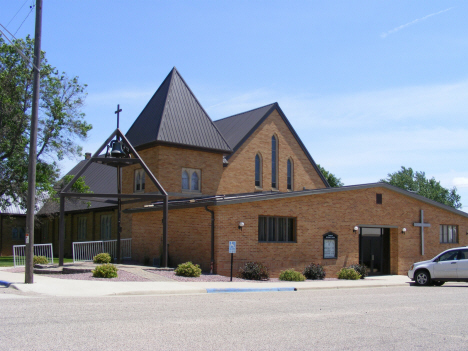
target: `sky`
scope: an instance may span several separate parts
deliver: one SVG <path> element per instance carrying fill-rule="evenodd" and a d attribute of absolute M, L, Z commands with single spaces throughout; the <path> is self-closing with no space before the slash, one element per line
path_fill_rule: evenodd
<path fill-rule="evenodd" d="M 468 21 L 468 2 L 462 1 L 293 1 L 205 1 L 170 1 L 44 0 L 42 49 L 53 66 L 88 85 L 86 102 L 83 111 L 93 128 L 83 145 L 85 151 L 94 153 L 115 128 L 115 111 L 118 103 L 122 109 L 121 129 L 126 132 L 172 68 L 177 68 L 211 118 L 215 120 L 275 102 L 280 106 L 316 162 L 340 178 L 347 185 L 377 182 L 404 166 L 425 172 L 428 178 L 434 178 L 447 188 L 457 187 L 464 211 L 468 211 Z M 30 12 L 31 0 L 0 0 L 0 22 L 19 39 L 34 34 L 34 11 Z M 62 163 L 62 173 L 68 172 L 78 160 L 68 160 Z"/>

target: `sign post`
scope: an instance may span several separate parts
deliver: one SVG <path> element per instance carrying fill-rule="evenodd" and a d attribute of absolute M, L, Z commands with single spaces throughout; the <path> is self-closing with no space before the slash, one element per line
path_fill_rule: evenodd
<path fill-rule="evenodd" d="M 231 255 L 231 271 L 230 280 L 232 283 L 233 269 L 233 254 L 236 253 L 236 241 L 229 241 L 229 252 Z"/>

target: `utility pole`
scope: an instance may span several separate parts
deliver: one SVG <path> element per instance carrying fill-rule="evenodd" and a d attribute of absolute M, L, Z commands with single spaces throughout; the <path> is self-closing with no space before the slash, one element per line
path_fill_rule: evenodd
<path fill-rule="evenodd" d="M 26 229 L 26 233 L 25 237 L 26 247 L 25 278 L 25 284 L 33 284 L 33 267 L 34 245 L 34 218 L 35 206 L 36 184 L 36 169 L 37 147 L 38 104 L 39 103 L 40 83 L 41 46 L 42 22 L 42 0 L 36 0 L 35 38 L 33 76 L 33 97 L 31 119 L 30 148 L 29 153 L 28 181 L 27 204 Z"/>

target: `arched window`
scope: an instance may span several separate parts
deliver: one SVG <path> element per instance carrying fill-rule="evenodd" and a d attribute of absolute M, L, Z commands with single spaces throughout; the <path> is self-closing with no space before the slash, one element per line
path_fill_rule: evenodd
<path fill-rule="evenodd" d="M 262 160 L 260 155 L 258 153 L 255 157 L 255 186 L 258 187 L 262 187 Z"/>
<path fill-rule="evenodd" d="M 289 190 L 293 190 L 293 173 L 294 175 L 293 168 L 293 163 L 291 159 L 288 159 L 287 162 L 287 189 Z"/>
<path fill-rule="evenodd" d="M 271 140 L 272 152 L 272 180 L 272 188 L 273 188 L 277 189 L 278 187 L 277 177 L 278 159 L 278 144 L 277 139 L 275 135 L 273 135 Z"/>
<path fill-rule="evenodd" d="M 197 172 L 193 172 L 191 178 L 191 190 L 199 190 L 199 178 Z"/>
<path fill-rule="evenodd" d="M 182 189 L 187 190 L 189 190 L 189 178 L 188 173 L 187 171 L 183 171 L 182 176 Z"/>

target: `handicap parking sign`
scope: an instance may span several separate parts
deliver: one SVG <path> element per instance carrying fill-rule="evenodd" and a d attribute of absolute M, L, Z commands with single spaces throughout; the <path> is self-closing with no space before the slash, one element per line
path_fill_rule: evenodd
<path fill-rule="evenodd" d="M 229 253 L 236 253 L 236 241 L 229 241 Z"/>

